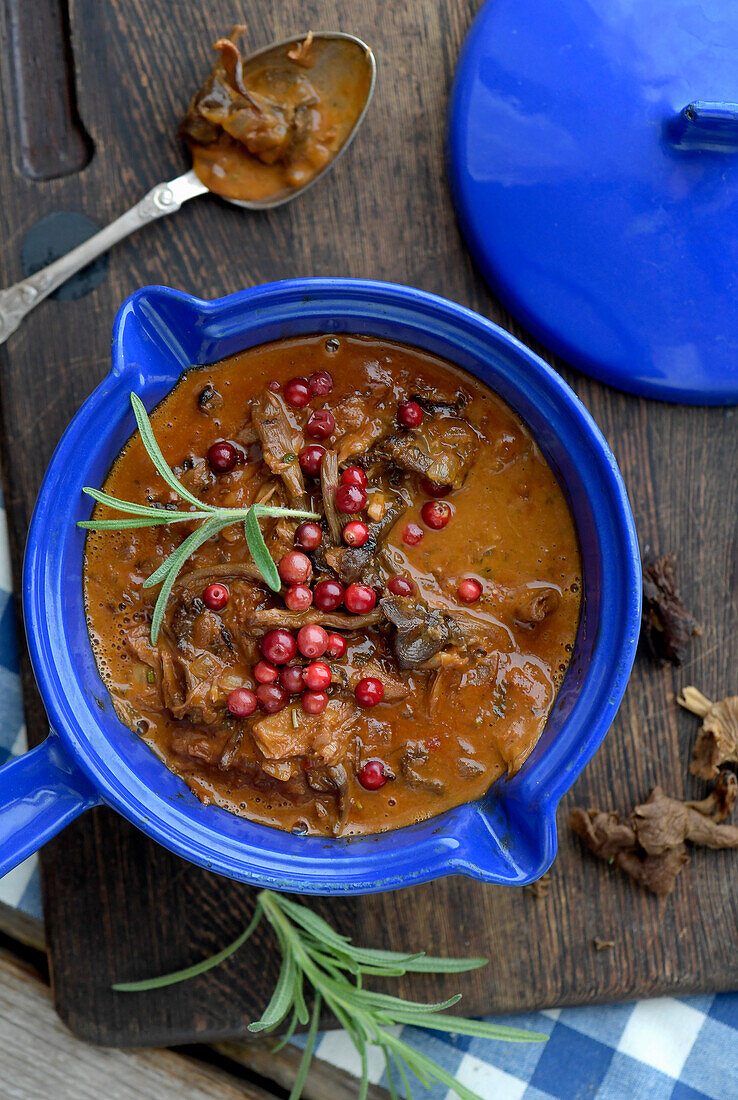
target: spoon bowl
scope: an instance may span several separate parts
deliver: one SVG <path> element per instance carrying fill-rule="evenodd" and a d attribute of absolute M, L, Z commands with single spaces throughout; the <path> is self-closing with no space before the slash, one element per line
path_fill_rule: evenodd
<path fill-rule="evenodd" d="M 466 308 L 416 289 L 365 280 L 309 277 L 254 287 L 217 301 L 205 302 L 179 291 L 156 286 L 139 289 L 122 305 L 114 326 L 112 371 L 76 415 L 57 448 L 39 494 L 25 552 L 23 605 L 32 664 L 54 733 L 40 747 L 0 769 L 0 874 L 15 865 L 83 810 L 101 802 L 115 808 L 148 835 L 198 865 L 251 884 L 289 892 L 344 895 L 396 889 L 452 874 L 464 874 L 490 884 L 522 885 L 540 877 L 555 857 L 557 805 L 602 742 L 625 690 L 639 637 L 641 584 L 639 547 L 625 487 L 608 445 L 583 406 L 558 374 L 515 338 Z M 495 784 L 484 797 L 410 826 L 382 833 L 341 838 L 300 837 L 203 804 L 113 711 L 90 645 L 81 582 L 85 535 L 75 524 L 91 514 L 82 487 L 100 484 L 133 429 L 129 394 L 134 388 L 149 409 L 158 403 L 191 365 L 210 363 L 256 345 L 292 335 L 346 332 L 372 335 L 410 345 L 453 362 L 490 387 L 524 419 L 567 496 L 580 539 L 582 559 L 582 616 L 572 658 L 541 737 L 526 763 L 512 779 Z"/>
<path fill-rule="evenodd" d="M 373 96 L 376 80 L 376 60 L 369 46 L 355 35 L 339 32 L 313 32 L 310 50 L 311 66 L 303 70 L 321 100 L 336 121 L 337 132 L 330 158 L 301 184 L 281 190 L 271 197 L 244 199 L 228 195 L 228 182 L 208 179 L 207 146 L 197 147 L 188 143 L 193 154 L 193 170 L 206 189 L 212 191 L 233 204 L 251 210 L 273 209 L 289 202 L 309 189 L 331 170 L 352 142 L 365 116 Z M 243 83 L 276 75 L 277 79 L 288 69 L 294 72 L 295 66 L 288 55 L 305 41 L 306 37 L 303 33 L 255 51 L 242 61 Z M 262 169 L 265 177 L 274 166 L 263 164 L 249 156 L 250 161 Z M 238 173 L 239 163 L 234 161 L 232 167 L 233 175 Z M 237 159 L 242 163 L 244 158 L 242 153 Z"/>

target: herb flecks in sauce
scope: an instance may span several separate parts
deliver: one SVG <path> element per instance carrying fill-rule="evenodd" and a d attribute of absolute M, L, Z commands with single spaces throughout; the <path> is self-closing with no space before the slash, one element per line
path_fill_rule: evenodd
<path fill-rule="evenodd" d="M 518 771 L 539 738 L 573 648 L 579 616 L 580 562 L 574 524 L 555 478 L 523 423 L 486 386 L 447 362 L 394 342 L 345 335 L 302 337 L 259 347 L 186 374 L 150 417 L 169 477 L 155 470 L 141 435 L 132 437 L 105 481 L 104 492 L 145 510 L 128 529 L 114 530 L 117 520 L 89 533 L 85 561 L 85 601 L 92 646 L 118 713 L 202 799 L 263 823 L 314 835 L 366 833 L 409 824 L 481 796 L 498 777 Z M 219 513 L 255 516 L 261 506 L 265 548 L 283 583 L 277 593 L 255 568 L 243 522 L 232 522 L 200 543 L 184 565 L 183 539 Z M 155 645 L 150 638 L 155 595 L 146 578 L 168 576 L 173 564 L 182 566 L 164 608 Z M 315 411 L 329 410 L 336 426 L 317 448 L 305 429 Z M 449 519 L 438 528 L 423 521 L 423 507 L 430 499 L 450 507 L 425 513 Z M 399 409 L 411 399 L 422 411 L 405 427 Z M 476 581 L 472 603 L 457 594 L 464 580 Z M 409 524 L 423 532 L 413 545 L 402 538 Z M 314 512 L 320 519 L 303 523 L 289 512 Z M 212 391 L 224 397 L 213 416 Z"/>

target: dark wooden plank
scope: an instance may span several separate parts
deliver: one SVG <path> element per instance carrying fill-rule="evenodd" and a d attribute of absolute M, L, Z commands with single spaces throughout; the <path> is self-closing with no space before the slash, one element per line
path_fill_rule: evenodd
<path fill-rule="evenodd" d="M 92 142 L 82 126 L 77 109 L 73 55 L 70 47 L 66 0 L 35 0 L 32 5 L 19 0 L 6 0 L 4 7 L 5 30 L 4 41 L 9 82 L 13 84 L 18 161 L 21 171 L 32 179 L 43 180 L 79 172 L 88 164 L 93 154 Z"/>
<path fill-rule="evenodd" d="M 301 200 L 277 212 L 246 215 L 216 200 L 202 199 L 115 249 L 106 281 L 87 299 L 45 303 L 0 352 L 0 410 L 6 487 L 17 570 L 32 504 L 48 458 L 66 422 L 108 366 L 110 324 L 121 298 L 141 284 L 163 281 L 209 298 L 269 279 L 308 274 L 370 276 L 418 285 L 464 302 L 527 338 L 503 311 L 478 276 L 458 234 L 444 179 L 443 142 L 447 92 L 459 46 L 476 4 L 471 0 L 452 5 L 311 0 L 303 6 L 252 4 L 247 14 L 254 46 L 308 26 L 356 31 L 375 46 L 380 64 L 377 95 L 362 132 L 338 170 Z M 529 892 L 481 887 L 460 877 L 371 899 L 315 904 L 364 941 L 389 947 L 490 955 L 491 969 L 443 982 L 422 977 L 402 984 L 405 992 L 434 996 L 462 988 L 469 1014 L 722 988 L 738 985 L 738 957 L 726 929 L 738 925 L 738 884 L 730 854 L 697 853 L 671 899 L 662 904 L 582 853 L 566 831 L 566 805 L 561 811 L 561 848 L 548 898 L 536 900 Z M 128 999 L 110 993 L 110 982 L 184 965 L 228 942 L 248 919 L 252 891 L 191 868 L 155 846 L 110 813 L 101 810 L 73 825 L 43 853 L 46 911 L 57 1007 L 76 1033 L 106 1043 L 169 1043 L 239 1036 L 262 1004 L 277 970 L 270 942 L 263 936 L 220 970 L 168 991 Z M 658 781 L 671 793 L 701 794 L 702 785 L 686 777 L 697 723 L 673 704 L 675 690 L 692 681 L 713 697 L 734 690 L 738 659 L 736 546 L 738 417 L 734 410 L 685 408 L 644 401 L 610 390 L 560 366 L 604 429 L 625 472 L 644 544 L 680 554 L 682 591 L 705 628 L 684 669 L 677 672 L 640 660 L 609 740 L 566 802 L 609 804 L 627 812 Z M 231 4 L 215 0 L 188 7 L 185 26 L 175 0 L 127 0 L 126 4 L 75 0 L 71 12 L 81 116 L 98 152 L 80 176 L 37 184 L 21 178 L 7 158 L 1 161 L 3 267 L 8 282 L 19 276 L 19 248 L 24 232 L 38 218 L 55 209 L 82 210 L 102 223 L 184 164 L 172 132 L 194 84 L 207 68 L 208 44 L 234 18 Z M 28 722 L 33 740 L 44 736 L 44 719 L 26 668 Z M 611 951 L 594 952 L 593 937 L 616 940 Z"/>
<path fill-rule="evenodd" d="M 77 1040 L 62 1025 L 52 1009 L 47 986 L 32 969 L 22 964 L 9 952 L 0 949 L 0 1036 L 5 1054 L 3 1065 L 3 1094 L 8 1097 L 54 1096 L 56 1100 L 95 1100 L 99 1097 L 144 1097 L 148 1100 L 167 1100 L 176 1095 L 186 1100 L 276 1100 L 275 1093 L 245 1079 L 242 1075 L 170 1050 L 125 1051 L 96 1049 Z"/>

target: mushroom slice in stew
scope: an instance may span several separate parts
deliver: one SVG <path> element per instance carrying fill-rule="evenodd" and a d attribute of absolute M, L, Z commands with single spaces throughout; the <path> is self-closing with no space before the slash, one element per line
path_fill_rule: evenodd
<path fill-rule="evenodd" d="M 418 668 L 448 645 L 461 640 L 455 620 L 447 612 L 431 607 L 421 598 L 389 596 L 380 601 L 382 610 L 396 631 L 390 645 L 399 669 Z"/>
<path fill-rule="evenodd" d="M 432 482 L 457 488 L 461 486 L 475 454 L 477 443 L 477 435 L 468 421 L 460 417 L 446 416 L 426 419 L 420 427 L 396 433 L 380 441 L 373 450 L 373 456 L 384 459 L 400 469 L 414 473 Z"/>
<path fill-rule="evenodd" d="M 253 401 L 251 411 L 252 422 L 260 440 L 264 460 L 272 472 L 280 476 L 285 486 L 290 501 L 294 507 L 304 507 L 306 503 L 304 479 L 297 457 L 304 444 L 304 437 L 293 415 L 280 394 L 265 390 Z"/>

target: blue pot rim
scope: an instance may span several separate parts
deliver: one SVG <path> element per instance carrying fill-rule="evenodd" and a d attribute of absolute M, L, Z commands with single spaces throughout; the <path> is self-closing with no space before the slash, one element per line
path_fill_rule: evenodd
<path fill-rule="evenodd" d="M 113 368 L 76 414 L 54 452 L 37 501 L 28 536 L 23 591 L 25 621 L 34 671 L 51 723 L 72 758 L 108 804 L 166 848 L 207 869 L 260 886 L 308 894 L 371 893 L 425 882 L 446 874 L 463 873 L 481 881 L 522 885 L 542 874 L 556 852 L 556 807 L 602 742 L 625 692 L 638 641 L 641 590 L 638 542 L 625 487 L 613 455 L 590 414 L 560 376 L 514 336 L 465 307 L 418 289 L 376 281 L 338 278 L 304 278 L 265 284 L 210 302 L 166 287 L 143 287 L 121 305 L 113 328 Z M 388 326 L 411 323 L 447 345 L 446 357 L 454 362 L 453 345 L 499 361 L 519 383 L 536 387 L 562 418 L 552 431 L 563 447 L 583 448 L 593 468 L 585 476 L 596 479 L 590 500 L 595 530 L 601 542 L 608 598 L 602 600 L 591 666 L 570 715 L 546 753 L 534 753 L 518 775 L 501 789 L 505 813 L 514 815 L 516 835 L 524 836 L 531 858 L 506 860 L 508 838 L 499 835 L 486 800 L 459 807 L 420 824 L 366 838 L 349 839 L 299 838 L 299 854 L 293 836 L 237 818 L 259 840 L 243 842 L 193 820 L 186 808 L 142 785 L 130 770 L 124 775 L 92 713 L 79 717 L 69 696 L 80 690 L 72 658 L 65 652 L 62 596 L 49 581 L 75 531 L 58 530 L 59 487 L 66 471 L 75 464 L 82 439 L 96 447 L 89 434 L 109 406 L 119 412 L 130 390 L 150 383 L 142 364 L 127 362 L 123 353 L 124 329 L 141 311 L 151 313 L 152 303 L 181 311 L 195 330 L 204 330 L 221 319 L 230 336 L 238 335 L 238 317 L 291 319 L 325 315 L 347 323 L 346 332 L 360 319 L 379 337 Z M 210 806 L 210 822 L 221 821 L 226 812 Z M 301 332 L 330 330 L 318 324 Z M 492 864 L 486 844 L 497 848 Z"/>

